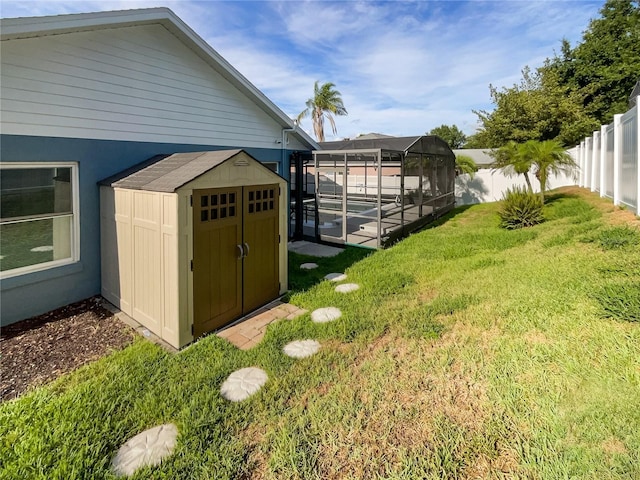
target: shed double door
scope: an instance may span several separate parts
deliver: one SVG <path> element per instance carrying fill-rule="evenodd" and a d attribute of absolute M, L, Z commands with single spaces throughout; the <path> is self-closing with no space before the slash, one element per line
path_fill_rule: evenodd
<path fill-rule="evenodd" d="M 261 306 L 277 297 L 279 293 L 279 227 L 278 222 L 279 188 L 277 184 L 252 186 L 193 190 L 194 255 L 193 267 L 194 338 L 218 328 Z"/>

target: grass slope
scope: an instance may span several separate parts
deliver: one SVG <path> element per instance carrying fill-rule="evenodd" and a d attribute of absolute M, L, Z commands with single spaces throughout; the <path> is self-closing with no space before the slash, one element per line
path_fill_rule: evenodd
<path fill-rule="evenodd" d="M 346 252 L 342 260 L 314 259 L 325 270 L 296 278 L 290 301 L 307 309 L 336 305 L 344 312 L 339 321 L 315 325 L 308 316 L 271 325 L 263 342 L 251 351 L 240 351 L 216 336 L 208 336 L 175 356 L 143 341 L 0 407 L 0 478 L 110 478 L 109 461 L 122 443 L 141 430 L 172 420 L 181 430 L 176 453 L 159 467 L 140 470 L 134 478 L 301 478 L 535 478 L 640 479 L 640 324 L 637 319 L 640 260 L 638 227 L 620 227 L 620 212 L 590 194 L 575 189 L 553 196 L 545 208 L 548 221 L 532 228 L 508 232 L 498 227 L 497 204 L 484 204 L 454 212 L 437 225 L 412 236 L 393 247 L 359 259 Z M 255 365 L 267 370 L 270 379 L 260 393 L 237 405 L 222 400 L 218 388 L 232 370 Z M 323 344 L 320 353 L 306 360 L 292 360 L 280 351 L 292 339 L 316 338 Z M 343 260 L 350 280 L 361 285 L 359 290 L 343 296 L 319 276 L 340 266 Z M 292 270 L 309 258 L 292 256 Z"/>

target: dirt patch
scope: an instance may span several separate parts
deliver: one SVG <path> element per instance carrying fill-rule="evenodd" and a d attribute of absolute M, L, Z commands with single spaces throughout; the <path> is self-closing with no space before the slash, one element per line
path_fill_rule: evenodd
<path fill-rule="evenodd" d="M 121 349 L 132 342 L 135 334 L 133 330 L 124 324 L 114 315 L 103 307 L 101 296 L 92 298 L 63 307 L 39 316 L 24 320 L 2 328 L 0 332 L 0 401 L 6 401 L 17 397 L 29 389 L 46 383 L 89 362 L 96 360 L 112 351 Z"/>
<path fill-rule="evenodd" d="M 246 464 L 246 468 L 238 476 L 238 480 L 262 480 L 268 477 L 268 471 L 267 458 L 262 450 L 261 445 L 264 440 L 264 426 L 253 424 L 248 427 L 242 434 L 242 438 L 246 439 L 245 444 L 246 448 L 245 452 Z"/>
<path fill-rule="evenodd" d="M 537 329 L 532 329 L 525 333 L 524 338 L 529 344 L 534 345 L 543 345 L 551 343 L 546 335 L 541 331 Z"/>
<path fill-rule="evenodd" d="M 484 454 L 480 454 L 472 465 L 465 469 L 463 478 L 471 480 L 490 478 L 520 478 L 513 475 L 519 469 L 518 455 L 513 448 L 503 444 L 498 444 L 496 447 L 498 453 L 494 459 Z M 498 476 L 495 472 L 499 472 L 503 475 Z"/>
<path fill-rule="evenodd" d="M 628 453 L 627 449 L 622 441 L 615 437 L 610 437 L 602 443 L 602 448 L 605 453 L 611 455 L 620 454 L 618 455 L 623 455 Z"/>
<path fill-rule="evenodd" d="M 319 467 L 322 478 L 369 478 L 388 475 L 399 468 L 408 458 L 431 455 L 455 436 L 448 429 L 469 437 L 481 434 L 486 416 L 487 399 L 484 385 L 470 375 L 460 363 L 443 364 L 439 357 L 444 344 L 449 344 L 449 339 L 430 341 L 405 339 L 389 333 L 377 339 L 359 352 L 350 367 L 349 375 L 352 388 L 346 401 L 357 405 L 346 422 L 334 426 L 328 438 L 320 444 Z M 339 392 L 327 392 L 326 397 L 341 401 Z"/>
<path fill-rule="evenodd" d="M 436 289 L 434 288 L 428 288 L 430 289 L 420 290 L 417 297 L 418 302 L 422 304 L 423 303 L 428 303 L 432 301 L 437 297 L 438 293 Z"/>

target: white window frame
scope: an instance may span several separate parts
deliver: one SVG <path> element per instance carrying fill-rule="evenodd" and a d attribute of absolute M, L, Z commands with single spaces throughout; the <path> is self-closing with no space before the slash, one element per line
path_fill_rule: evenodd
<path fill-rule="evenodd" d="M 78 166 L 78 162 L 0 162 L 0 170 L 9 169 L 13 170 L 18 169 L 55 168 L 71 168 L 72 215 L 70 240 L 71 246 L 71 256 L 67 258 L 17 268 L 0 272 L 0 279 L 4 279 L 46 270 L 79 262 L 80 256 L 80 213 L 79 190 L 80 188 Z"/>

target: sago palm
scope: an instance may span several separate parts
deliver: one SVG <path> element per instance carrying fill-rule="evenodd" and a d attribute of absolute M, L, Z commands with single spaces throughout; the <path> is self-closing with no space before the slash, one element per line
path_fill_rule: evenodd
<path fill-rule="evenodd" d="M 314 96 L 306 101 L 307 108 L 300 113 L 297 118 L 298 125 L 301 120 L 310 114 L 312 118 L 314 133 L 319 142 L 325 141 L 324 132 L 324 120 L 325 116 L 329 119 L 334 135 L 337 133 L 335 122 L 333 115 L 338 115 L 340 116 L 347 115 L 347 111 L 344 107 L 340 92 L 334 89 L 335 84 L 329 82 L 325 83 L 320 86 L 317 80 L 314 85 Z"/>

